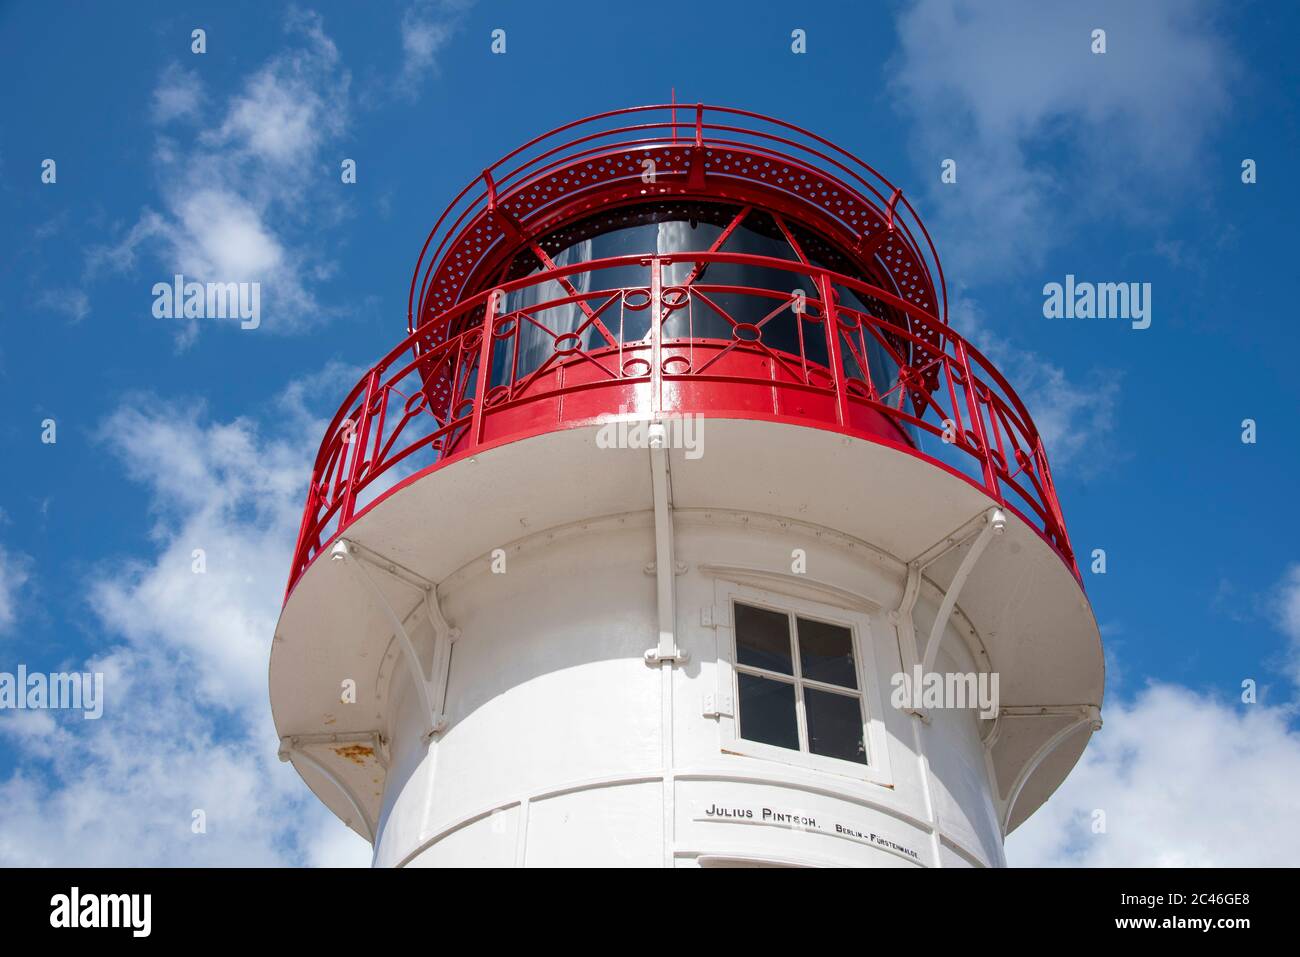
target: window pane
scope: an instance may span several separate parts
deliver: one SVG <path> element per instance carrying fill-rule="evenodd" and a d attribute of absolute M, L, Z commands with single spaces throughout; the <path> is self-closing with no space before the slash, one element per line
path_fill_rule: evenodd
<path fill-rule="evenodd" d="M 804 699 L 811 753 L 863 764 L 867 763 L 864 742 L 864 730 L 859 697 L 838 694 L 813 688 L 804 687 Z"/>
<path fill-rule="evenodd" d="M 799 742 L 795 703 L 795 687 L 791 684 L 743 672 L 738 674 L 740 736 L 749 740 L 799 751 Z"/>
<path fill-rule="evenodd" d="M 788 617 L 784 614 L 737 603 L 735 607 L 735 628 L 738 663 L 790 675 L 793 674 L 792 655 L 788 624 Z"/>
<path fill-rule="evenodd" d="M 856 672 L 853 656 L 851 633 L 849 629 L 827 623 L 798 618 L 797 625 L 802 677 L 848 688 L 857 688 Z"/>

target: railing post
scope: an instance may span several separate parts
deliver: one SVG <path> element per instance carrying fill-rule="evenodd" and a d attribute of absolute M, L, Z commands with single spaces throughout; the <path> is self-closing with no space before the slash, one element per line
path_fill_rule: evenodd
<path fill-rule="evenodd" d="M 315 522 L 320 500 L 318 489 L 318 475 L 314 465 L 312 472 L 304 514 L 293 553 L 293 563 L 285 594 L 285 601 L 306 562 L 305 554 L 308 531 Z"/>
<path fill-rule="evenodd" d="M 1034 459 L 1039 475 L 1039 481 L 1044 499 L 1044 506 L 1050 515 L 1055 526 L 1052 530 L 1053 536 L 1057 541 L 1058 546 L 1068 557 L 1073 565 L 1075 561 L 1072 547 L 1069 543 L 1063 519 L 1042 441 L 1041 436 L 1035 435 Z"/>
<path fill-rule="evenodd" d="M 358 426 L 353 432 L 350 444 L 352 457 L 349 467 L 349 474 L 344 494 L 344 500 L 340 510 L 339 527 L 340 532 L 354 515 L 357 487 L 368 443 L 371 415 L 370 410 L 376 391 L 381 370 L 377 367 L 370 371 L 360 411 Z"/>
<path fill-rule="evenodd" d="M 838 313 L 835 307 L 833 286 L 825 272 L 819 272 L 816 278 L 819 297 L 822 303 L 823 323 L 828 340 L 829 355 L 831 359 L 837 393 L 837 412 L 838 424 L 842 427 L 847 426 L 850 420 L 847 379 L 840 340 L 838 321 Z M 795 321 L 801 321 L 797 315 Z"/>
<path fill-rule="evenodd" d="M 661 314 L 662 300 L 661 259 L 652 256 L 650 263 L 651 273 L 650 331 L 651 341 L 651 411 L 656 417 L 662 412 L 662 318 Z"/>
<path fill-rule="evenodd" d="M 490 386 L 491 372 L 491 347 L 497 314 L 498 300 L 502 295 L 499 289 L 494 289 L 489 293 L 485 305 L 476 381 L 471 423 L 471 448 L 477 447 L 482 442 L 486 397 Z"/>
<path fill-rule="evenodd" d="M 969 415 L 980 446 L 986 488 L 995 500 L 1001 501 L 1000 488 L 990 446 L 987 439 L 977 384 L 970 367 L 969 358 L 964 341 L 953 338 L 954 347 L 963 375 Z"/>

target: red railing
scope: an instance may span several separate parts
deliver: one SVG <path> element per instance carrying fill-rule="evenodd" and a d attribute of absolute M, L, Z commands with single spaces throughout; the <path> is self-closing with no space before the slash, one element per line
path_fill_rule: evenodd
<path fill-rule="evenodd" d="M 929 233 L 902 190 L 857 156 L 817 134 L 790 123 L 747 110 L 715 105 L 671 103 L 619 109 L 576 120 L 532 139 L 495 162 L 461 190 L 436 221 L 421 250 L 412 279 L 408 303 L 408 330 L 441 321 L 442 314 L 458 302 L 474 269 L 488 257 L 494 245 L 511 246 L 493 212 L 526 224 L 561 218 L 583 194 L 600 188 L 607 199 L 619 184 L 631 184 L 640 197 L 695 187 L 712 195 L 723 183 L 746 188 L 762 186 L 780 206 L 782 197 L 806 212 L 810 209 L 844 231 L 856 256 L 875 257 L 900 296 L 946 323 L 948 302 L 942 268 Z M 643 164 L 650 157 L 658 163 L 655 185 L 645 189 Z"/>
<path fill-rule="evenodd" d="M 356 384 L 331 422 L 315 462 L 289 582 L 290 591 L 310 562 L 368 506 L 411 477 L 488 448 L 542 433 L 591 424 L 619 411 L 751 418 L 819 427 L 886 444 L 963 476 L 1037 529 L 1078 577 L 1040 436 L 1022 402 L 988 360 L 929 313 L 883 289 L 806 263 L 733 253 L 702 252 L 659 256 L 622 256 L 549 269 L 470 297 L 399 343 Z M 706 281 L 710 264 L 783 270 L 795 292 Z M 643 284 L 605 285 L 601 273 L 630 267 L 643 270 Z M 867 310 L 882 305 L 907 314 L 906 329 Z M 437 342 L 428 330 L 466 327 L 466 331 Z"/>

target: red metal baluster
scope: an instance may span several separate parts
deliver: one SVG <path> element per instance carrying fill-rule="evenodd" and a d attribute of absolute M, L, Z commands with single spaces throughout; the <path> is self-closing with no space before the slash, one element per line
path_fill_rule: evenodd
<path fill-rule="evenodd" d="M 834 304 L 832 284 L 826 272 L 819 272 L 816 279 L 819 295 L 822 301 L 823 323 L 825 327 L 828 340 L 828 346 L 834 372 L 837 394 L 837 414 L 839 426 L 844 427 L 849 423 L 848 383 L 839 338 L 838 314 Z"/>
<path fill-rule="evenodd" d="M 956 394 L 952 359 L 944 354 L 942 365 L 947 386 L 952 414 L 952 421 L 956 428 L 955 443 L 965 443 L 965 428 L 959 403 Z M 968 390 L 970 386 L 969 373 L 963 370 L 963 387 Z M 957 448 L 961 448 L 961 444 L 958 444 Z"/>
<path fill-rule="evenodd" d="M 377 389 L 377 396 L 379 400 L 378 415 L 373 427 L 374 436 L 370 452 L 370 470 L 372 474 L 377 474 L 383 470 L 379 461 L 383 440 L 387 409 L 392 393 L 388 384 Z M 405 419 L 399 423 L 399 429 L 405 426 Z"/>
<path fill-rule="evenodd" d="M 1055 525 L 1050 531 L 1058 546 L 1075 571 L 1076 577 L 1079 575 L 1072 548 L 1069 542 L 1047 459 L 1042 443 L 1041 436 L 1035 435 L 1034 453 L 1035 463 L 1039 476 L 1045 508 Z"/>
<path fill-rule="evenodd" d="M 964 385 L 968 407 L 974 430 L 979 443 L 986 489 L 998 502 L 1002 501 L 996 470 L 985 432 L 984 423 L 976 381 L 971 370 L 968 355 L 964 341 L 960 339 L 954 339 L 955 350 L 965 380 Z"/>
<path fill-rule="evenodd" d="M 350 443 L 351 459 L 348 478 L 338 526 L 340 532 L 352 518 L 354 513 L 357 488 L 364 460 L 371 419 L 371 406 L 380 376 L 380 368 L 373 368 L 368 375 L 366 391 L 359 413 L 360 421 Z"/>
<path fill-rule="evenodd" d="M 1002 435 L 1002 428 L 1000 424 L 996 397 L 993 393 L 991 387 L 986 387 L 985 391 L 988 395 L 989 420 L 993 433 L 997 450 L 1003 471 L 1010 475 L 1010 464 L 1007 458 Z"/>
<path fill-rule="evenodd" d="M 862 372 L 867 389 L 867 398 L 873 402 L 879 401 L 879 394 L 874 381 L 870 360 L 870 355 L 867 344 L 877 334 L 873 324 L 877 321 L 875 317 L 855 310 L 855 315 L 858 351 L 855 357 Z"/>
<path fill-rule="evenodd" d="M 308 558 L 306 554 L 308 530 L 314 525 L 319 505 L 319 492 L 318 488 L 319 474 L 313 469 L 305 511 L 293 554 L 293 564 L 285 593 L 285 601 L 287 601 L 289 593 L 301 572 L 306 566 Z"/>
<path fill-rule="evenodd" d="M 486 410 L 485 406 L 491 375 L 491 356 L 493 336 L 497 312 L 498 290 L 493 289 L 487 296 L 482 327 L 482 340 L 480 344 L 479 364 L 472 415 L 470 449 L 478 447 L 482 442 L 484 421 Z"/>
<path fill-rule="evenodd" d="M 662 410 L 662 318 L 661 313 L 662 295 L 661 261 L 657 256 L 650 259 L 651 279 L 651 301 L 650 305 L 651 325 L 650 331 L 651 339 L 651 393 L 652 413 L 658 415 Z"/>

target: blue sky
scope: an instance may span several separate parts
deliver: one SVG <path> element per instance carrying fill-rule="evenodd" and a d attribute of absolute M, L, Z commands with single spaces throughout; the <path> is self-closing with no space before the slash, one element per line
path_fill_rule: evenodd
<path fill-rule="evenodd" d="M 315 443 L 356 374 L 403 336 L 409 272 L 436 213 L 475 173 L 526 138 L 581 115 L 669 98 L 740 106 L 793 121 L 841 143 L 903 187 L 934 235 L 953 296 L 952 320 L 1000 365 L 1045 431 L 1070 535 L 1080 556 L 1105 548 L 1107 574 L 1084 574 L 1108 651 L 1107 726 L 1061 793 L 1009 843 L 1012 863 L 1293 863 L 1300 847 L 1291 794 L 1300 782 L 1300 553 L 1293 509 L 1300 397 L 1288 351 L 1298 343 L 1290 308 L 1297 211 L 1296 9 L 1260 3 L 679 3 L 651 5 L 394 2 L 317 4 L 273 9 L 264 3 L 0 4 L 0 385 L 8 412 L 0 422 L 0 670 L 103 669 L 121 702 L 96 723 L 44 712 L 0 715 L 0 863 L 322 863 L 361 861 L 360 847 L 274 758 L 264 667 Z M 265 276 L 262 326 L 155 319 L 152 284 L 244 264 Z M 1152 325 L 1043 318 L 1043 285 L 1065 279 L 1152 284 Z M 1109 833 L 1094 836 L 1085 825 L 1093 808 L 1108 808 Z M 194 807 L 214 822 L 205 841 L 189 832 Z M 191 574 L 191 549 L 206 549 L 209 574 Z M 1239 702 L 1245 678 L 1260 685 L 1258 704 Z M 342 159 L 357 160 L 357 183 L 340 183 Z M 1088 50 L 1094 28 L 1107 30 L 1106 54 Z M 193 28 L 207 30 L 207 53 L 190 52 Z M 939 182 L 945 158 L 957 160 L 957 184 Z M 807 54 L 790 52 L 794 28 L 807 31 Z M 490 52 L 490 32 L 506 30 L 506 54 Z M 1256 160 L 1258 183 L 1242 184 L 1241 162 Z M 1257 420 L 1258 442 L 1241 442 L 1245 418 Z M 57 422 L 57 443 L 40 442 L 44 419 Z M 57 182 L 41 183 L 44 159 L 57 161 Z"/>

